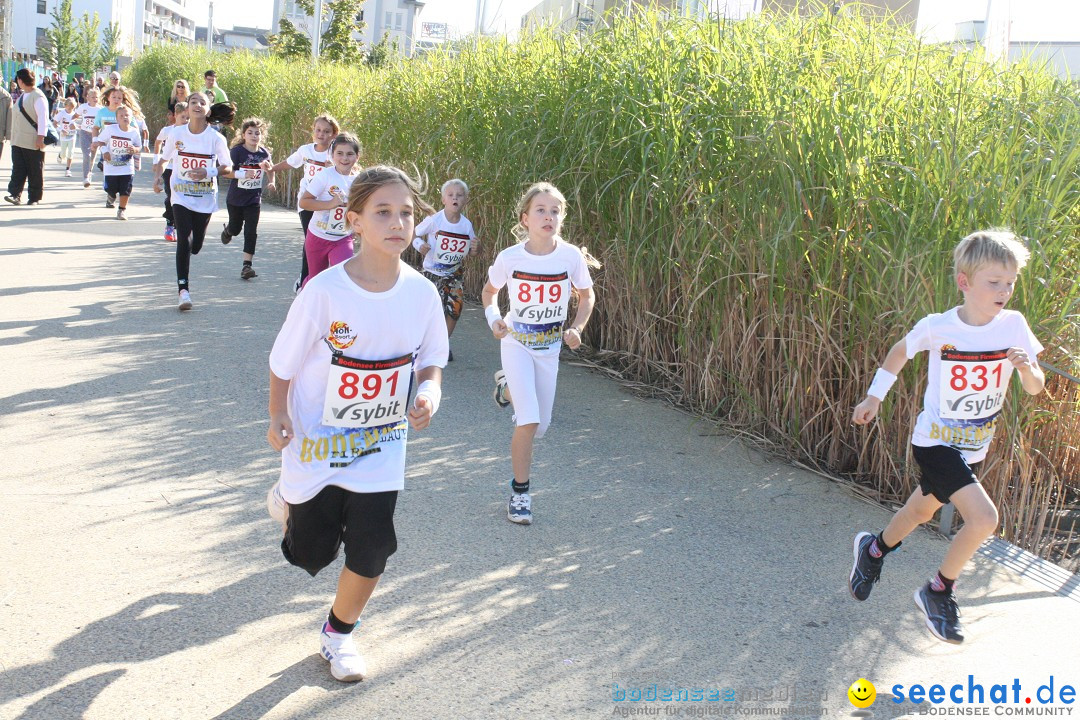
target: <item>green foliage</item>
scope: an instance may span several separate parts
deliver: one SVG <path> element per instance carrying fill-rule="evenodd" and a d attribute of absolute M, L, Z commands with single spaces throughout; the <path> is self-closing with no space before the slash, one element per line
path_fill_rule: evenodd
<path fill-rule="evenodd" d="M 370 48 L 366 55 L 365 60 L 369 66 L 376 68 L 386 65 L 396 58 L 401 56 L 396 39 L 391 39 L 390 33 L 385 33 L 381 40 Z"/>
<path fill-rule="evenodd" d="M 79 20 L 76 28 L 75 41 L 74 62 L 79 65 L 86 76 L 90 77 L 96 69 L 102 65 L 98 37 L 100 29 L 100 20 L 96 12 L 91 16 L 87 13 L 83 14 Z"/>
<path fill-rule="evenodd" d="M 1080 90 L 1023 61 L 1005 69 L 985 61 L 981 51 L 926 43 L 895 25 L 843 13 L 810 18 L 756 17 L 740 22 L 615 18 L 611 26 L 588 34 L 523 36 L 517 44 L 495 37 L 376 69 L 229 55 L 223 85 L 240 89 L 239 113 L 270 119 L 272 140 L 284 151 L 310 140 L 311 119 L 331 111 L 363 144 L 362 163 L 386 162 L 420 170 L 435 188 L 448 177 L 463 177 L 473 188 L 468 213 L 484 239 L 483 254 L 466 268 L 466 290 L 477 295 L 493 254 L 512 242 L 513 206 L 526 185 L 541 178 L 556 183 L 569 199 L 566 240 L 588 247 L 606 265 L 596 276 L 599 304 L 587 338 L 625 375 L 666 389 L 686 406 L 731 424 L 808 463 L 870 483 L 882 500 L 902 501 L 916 480 L 904 461 L 925 378 L 922 360 L 905 371 L 871 430 L 851 428 L 850 416 L 888 347 L 926 313 L 944 311 L 959 301 L 949 267 L 955 242 L 974 229 L 1008 226 L 1029 239 L 1033 255 L 1010 306 L 1024 313 L 1047 348 L 1042 359 L 1080 375 Z M 1005 537 L 1041 554 L 1074 553 L 1049 539 L 1056 512 L 1076 497 L 1076 479 L 1066 469 L 1080 466 L 1080 392 L 1052 379 L 1049 393 L 1032 399 L 1013 394 L 993 462 L 982 479 L 1002 511 Z M 196 77 L 209 60 L 188 48 L 159 48 L 143 55 L 132 69 L 132 82 L 145 98 L 165 98 L 175 76 Z M 288 174 L 279 183 L 282 200 L 293 202 Z"/>
<path fill-rule="evenodd" d="M 62 0 L 51 12 L 52 21 L 50 27 L 45 30 L 46 43 L 43 49 L 43 59 L 46 64 L 52 66 L 66 75 L 67 68 L 75 62 L 77 32 L 72 10 L 72 0 Z"/>
<path fill-rule="evenodd" d="M 102 41 L 99 49 L 98 66 L 106 65 L 109 66 L 114 66 L 117 58 L 121 53 L 120 43 L 121 37 L 121 31 L 119 23 L 110 23 L 107 27 L 102 30 Z"/>
<path fill-rule="evenodd" d="M 311 41 L 307 34 L 298 30 L 290 20 L 282 18 L 279 23 L 279 32 L 269 37 L 271 53 L 276 56 L 286 59 L 292 59 L 297 60 L 310 57 L 312 52 Z"/>

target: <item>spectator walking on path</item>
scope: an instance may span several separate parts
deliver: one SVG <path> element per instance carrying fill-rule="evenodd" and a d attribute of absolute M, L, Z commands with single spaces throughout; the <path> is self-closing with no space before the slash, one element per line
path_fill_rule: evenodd
<path fill-rule="evenodd" d="M 48 113 L 48 104 L 44 94 L 36 87 L 34 72 L 23 67 L 15 74 L 21 93 L 19 100 L 13 112 L 11 127 L 12 155 L 12 170 L 5 201 L 17 205 L 21 203 L 21 197 L 24 186 L 29 185 L 29 205 L 38 205 L 43 195 L 44 140 L 47 131 Z"/>
<path fill-rule="evenodd" d="M 51 78 L 46 77 L 39 89 L 43 92 L 48 104 L 48 114 L 51 118 L 56 108 L 56 102 L 59 96 L 59 88 L 55 87 Z"/>
<path fill-rule="evenodd" d="M 11 121 L 12 105 L 12 99 L 10 94 L 0 84 L 0 159 L 3 155 L 4 143 L 10 139 L 11 129 L 10 125 Z"/>

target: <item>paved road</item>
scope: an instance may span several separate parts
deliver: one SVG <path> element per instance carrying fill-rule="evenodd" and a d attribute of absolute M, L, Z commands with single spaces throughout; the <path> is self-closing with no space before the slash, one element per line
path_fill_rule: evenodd
<path fill-rule="evenodd" d="M 945 541 L 919 530 L 891 560 L 870 602 L 855 603 L 845 590 L 854 531 L 883 526 L 889 515 L 836 484 L 760 454 L 709 425 L 656 401 L 640 400 L 603 376 L 564 363 L 552 431 L 537 449 L 533 527 L 506 522 L 509 417 L 490 401 L 490 378 L 499 354 L 477 308 L 468 308 L 453 342 L 457 359 L 447 371 L 443 407 L 433 426 L 410 441 L 408 479 L 397 513 L 400 548 L 371 604 L 359 636 L 372 676 L 357 686 L 336 683 L 317 653 L 317 631 L 333 592 L 337 564 L 314 580 L 286 564 L 277 548 L 279 532 L 264 510 L 265 493 L 276 477 L 277 459 L 266 444 L 267 354 L 291 299 L 300 241 L 294 213 L 265 207 L 254 282 L 240 281 L 241 242 L 224 247 L 212 238 L 192 265 L 193 312 L 177 313 L 172 246 L 162 242 L 159 206 L 140 175 L 127 224 L 114 220 L 99 191 L 61 177 L 50 154 L 44 207 L 0 207 L 0 417 L 5 459 L 0 474 L 6 542 L 0 560 L 0 718 L 566 718 L 610 716 L 628 708 L 670 713 L 801 710 L 793 716 L 850 716 L 847 685 L 864 676 L 885 693 L 895 684 L 966 682 L 969 673 L 985 687 L 1019 678 L 1026 695 L 1048 680 L 1080 686 L 1076 579 L 1023 555 L 988 546 L 958 587 L 970 640 L 961 647 L 940 644 L 925 630 L 910 596 L 941 559 Z M 630 703 L 617 696 L 656 686 L 734 692 L 742 701 Z M 872 709 L 879 717 L 896 715 L 881 698 Z"/>

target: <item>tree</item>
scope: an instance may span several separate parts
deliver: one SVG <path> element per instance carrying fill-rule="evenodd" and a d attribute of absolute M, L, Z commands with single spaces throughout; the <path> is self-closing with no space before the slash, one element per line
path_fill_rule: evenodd
<path fill-rule="evenodd" d="M 84 13 L 78 23 L 76 31 L 74 61 L 82 70 L 85 76 L 90 77 L 101 64 L 100 48 L 98 40 L 98 35 L 100 28 L 100 20 L 96 11 L 91 18 L 88 13 Z"/>
<path fill-rule="evenodd" d="M 110 23 L 107 27 L 102 30 L 102 41 L 99 51 L 98 66 L 105 65 L 111 66 L 115 64 L 117 58 L 121 53 L 120 43 L 121 33 L 119 23 Z"/>
<path fill-rule="evenodd" d="M 373 67 L 380 67 L 386 65 L 391 59 L 399 54 L 398 44 L 396 39 L 391 39 L 390 35 L 387 31 L 378 43 L 370 48 L 366 55 L 366 60 L 367 64 Z"/>
<path fill-rule="evenodd" d="M 271 52 L 275 55 L 288 59 L 301 59 L 310 57 L 312 52 L 311 41 L 307 34 L 297 29 L 293 23 L 287 19 L 281 18 L 280 23 L 280 29 L 278 33 L 269 37 Z"/>
<path fill-rule="evenodd" d="M 45 30 L 45 43 L 41 51 L 44 62 L 66 75 L 67 68 L 74 62 L 76 39 L 76 29 L 72 11 L 72 0 L 63 0 L 51 11 L 52 21 L 51 27 Z"/>
<path fill-rule="evenodd" d="M 321 34 L 320 55 L 323 59 L 348 64 L 364 63 L 365 57 L 362 44 L 353 37 L 364 29 L 361 10 L 364 0 L 328 0 L 324 3 L 322 20 L 327 21 L 327 30 Z M 294 58 L 311 56 L 311 38 L 286 19 L 281 19 L 279 32 L 270 38 L 272 53 L 283 57 Z M 312 18 L 315 12 L 315 0 L 296 0 L 296 7 Z M 317 23 L 312 19 L 312 23 L 321 27 L 323 23 Z"/>

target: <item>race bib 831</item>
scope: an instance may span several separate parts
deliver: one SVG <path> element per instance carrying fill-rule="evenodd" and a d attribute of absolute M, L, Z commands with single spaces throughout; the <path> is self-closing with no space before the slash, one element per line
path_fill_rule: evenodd
<path fill-rule="evenodd" d="M 940 395 L 940 415 L 943 419 L 976 420 L 988 418 L 997 414 L 1001 409 L 1013 368 L 1007 357 L 1007 350 L 983 351 L 962 351 L 946 347 L 941 350 Z"/>

